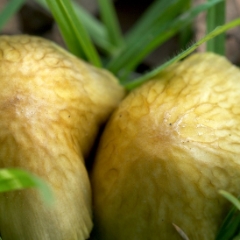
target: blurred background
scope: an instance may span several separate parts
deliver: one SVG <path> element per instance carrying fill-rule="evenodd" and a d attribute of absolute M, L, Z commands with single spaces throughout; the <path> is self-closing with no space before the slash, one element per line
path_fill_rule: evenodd
<path fill-rule="evenodd" d="M 65 45 L 57 26 L 49 12 L 34 0 L 28 0 L 20 10 L 4 27 L 0 34 L 28 34 L 41 36 L 53 40 L 65 48 Z M 149 55 L 139 67 L 139 72 L 143 72 L 164 62 L 184 48 L 192 42 L 204 36 L 206 31 L 205 24 L 205 13 L 199 15 L 189 28 L 189 35 L 187 40 L 183 44 L 178 36 L 180 35 L 175 36 L 162 46 Z M 123 32 L 127 32 L 129 29 L 153 1 L 154 0 L 115 0 L 114 3 L 121 26 Z M 226 55 L 235 64 L 240 65 L 240 27 L 238 27 L 229 31 L 226 36 Z M 227 17 L 226 22 L 234 19 L 240 17 L 240 0 L 226 0 L 227 4 L 226 15 Z M 98 11 L 97 0 L 75 0 L 93 15 L 97 18 L 99 17 Z M 6 4 L 9 0 L 0 0 L 0 11 L 4 8 Z M 195 5 L 202 3 L 207 0 L 193 0 L 192 4 Z M 199 49 L 199 51 L 204 51 L 204 44 Z"/>

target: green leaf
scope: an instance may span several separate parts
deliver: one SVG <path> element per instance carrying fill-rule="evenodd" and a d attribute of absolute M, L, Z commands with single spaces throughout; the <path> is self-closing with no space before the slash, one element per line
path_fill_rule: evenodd
<path fill-rule="evenodd" d="M 100 12 L 102 20 L 107 29 L 107 31 L 110 43 L 117 47 L 121 47 L 123 44 L 123 38 L 121 32 L 120 27 L 116 14 L 113 4 L 113 1 L 111 0 L 98 0 L 99 5 L 100 9 Z"/>
<path fill-rule="evenodd" d="M 208 10 L 207 15 L 207 32 L 209 32 L 211 31 L 217 26 L 223 25 L 225 22 L 225 13 L 226 5 L 225 1 L 218 3 L 215 7 Z M 225 34 L 222 34 L 207 42 L 207 51 L 215 52 L 216 53 L 220 55 L 225 55 Z M 210 2 L 214 0 L 208 0 Z"/>
<path fill-rule="evenodd" d="M 51 190 L 47 184 L 42 180 L 36 176 L 25 171 L 20 169 L 0 169 L 0 193 L 10 191 L 36 187 L 38 189 L 39 189 L 42 196 L 46 203 L 51 204 L 53 201 L 53 195 Z"/>
<path fill-rule="evenodd" d="M 0 13 L 0 30 L 2 30 L 2 29 L 10 18 L 20 9 L 25 2 L 25 0 L 12 0 L 8 2 L 4 8 Z"/>
<path fill-rule="evenodd" d="M 88 34 L 79 18 L 76 15 L 71 4 L 70 0 L 57 0 L 53 1 L 51 0 L 47 0 L 48 5 L 51 10 L 53 15 L 59 26 L 62 33 L 64 39 L 70 51 L 74 54 L 80 57 L 86 57 L 94 66 L 101 67 L 101 62 L 97 52 Z"/>
<path fill-rule="evenodd" d="M 125 88 L 129 90 L 133 89 L 142 84 L 148 80 L 154 77 L 169 66 L 179 61 L 187 56 L 195 50 L 202 44 L 206 42 L 224 32 L 225 32 L 230 29 L 239 25 L 240 25 L 240 18 L 238 18 L 222 26 L 217 27 L 217 28 L 208 34 L 206 36 L 195 43 L 187 49 L 170 60 L 162 65 L 158 67 L 154 70 L 148 73 L 143 76 L 132 81 L 128 83 L 124 83 Z"/>

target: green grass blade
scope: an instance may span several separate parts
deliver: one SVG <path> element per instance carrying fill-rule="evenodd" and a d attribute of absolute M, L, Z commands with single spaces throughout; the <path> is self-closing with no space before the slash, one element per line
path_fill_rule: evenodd
<path fill-rule="evenodd" d="M 223 190 L 220 190 L 219 193 L 223 196 L 229 201 L 240 211 L 240 201 L 235 197 L 231 194 Z"/>
<path fill-rule="evenodd" d="M 161 34 L 167 26 L 169 26 L 168 22 L 178 14 L 181 12 L 181 6 L 185 4 L 185 0 L 171 0 L 169 1 L 165 0 L 163 1 L 155 1 L 146 12 L 136 25 L 130 32 L 127 37 L 126 43 L 125 47 L 121 49 L 115 57 L 111 60 L 107 66 L 108 69 L 117 75 L 119 70 L 120 71 L 123 69 L 129 64 L 132 66 L 136 64 L 134 62 L 140 61 L 136 58 L 137 54 L 141 54 L 143 50 L 147 51 L 147 46 L 150 42 L 154 40 L 153 32 L 157 30 Z"/>
<path fill-rule="evenodd" d="M 222 190 L 220 190 L 219 193 L 233 204 L 233 206 L 230 210 L 223 222 L 221 226 L 215 239 L 216 240 L 232 240 L 237 235 L 235 234 L 239 234 L 240 224 L 240 210 L 239 212 L 240 204 L 239 199 L 235 198 L 234 196 L 227 192 Z"/>
<path fill-rule="evenodd" d="M 88 61 L 94 65 L 99 67 L 101 66 L 101 62 L 96 50 L 92 43 L 88 34 L 81 22 L 77 17 L 73 9 L 71 2 L 68 0 L 54 0 L 56 1 L 46 0 L 61 30 L 66 43 L 70 50 L 75 49 L 72 52 L 78 56 L 82 57 L 82 50 Z"/>
<path fill-rule="evenodd" d="M 113 1 L 111 0 L 98 0 L 98 5 L 99 3 L 101 17 L 104 24 L 106 26 L 109 39 L 112 44 L 117 47 L 121 47 L 123 44 L 123 39 L 116 13 L 113 5 Z"/>
<path fill-rule="evenodd" d="M 240 213 L 238 212 L 236 212 L 236 208 L 232 208 L 231 210 L 225 219 L 215 239 L 216 240 L 232 240 L 234 236 L 235 236 L 238 231 L 240 227 Z"/>
<path fill-rule="evenodd" d="M 207 15 L 207 32 L 209 32 L 211 31 L 217 26 L 223 25 L 225 22 L 225 16 L 226 2 L 224 1 L 219 3 L 215 6 L 215 7 L 208 10 Z M 220 55 L 225 55 L 225 32 L 217 37 L 207 42 L 207 51 L 215 52 L 216 53 Z M 208 0 L 210 2 L 214 0 Z"/>
<path fill-rule="evenodd" d="M 115 51 L 115 47 L 109 41 L 106 28 L 104 25 L 90 14 L 77 3 L 73 1 L 73 6 L 77 15 L 77 16 L 81 21 L 85 28 L 86 29 L 96 45 L 97 46 L 107 54 L 110 55 Z M 45 8 L 45 9 L 50 10 L 48 5 L 46 4 L 46 0 L 35 0 L 36 2 Z"/>
<path fill-rule="evenodd" d="M 188 236 L 187 235 L 180 227 L 173 223 L 172 224 L 173 226 L 179 235 L 180 235 L 181 239 L 185 240 L 189 240 Z"/>
<path fill-rule="evenodd" d="M 193 38 L 194 36 L 194 32 L 192 27 L 192 23 L 189 23 L 187 26 L 180 30 L 179 35 L 179 48 L 182 49 L 186 47 Z M 186 4 L 185 8 L 182 13 L 183 13 L 189 10 L 192 6 L 192 0 L 186 0 L 185 6 Z"/>
<path fill-rule="evenodd" d="M 240 240 L 240 233 L 232 239 L 233 240 Z"/>
<path fill-rule="evenodd" d="M 28 188 L 33 188 L 35 187 L 40 190 L 40 192 L 44 200 L 49 204 L 53 202 L 53 197 L 52 192 L 48 185 L 42 180 L 34 175 L 31 174 L 25 171 L 18 169 L 0 169 L 0 193 L 10 191 L 23 189 Z"/>
<path fill-rule="evenodd" d="M 0 30 L 2 30 L 2 29 L 10 18 L 18 11 L 25 2 L 25 0 L 12 0 L 8 2 L 4 8 L 0 13 Z"/>
<path fill-rule="evenodd" d="M 158 33 L 154 35 L 152 34 L 148 34 L 144 35 L 135 42 L 128 45 L 108 64 L 107 68 L 112 72 L 120 77 L 121 81 L 125 79 L 128 74 L 134 69 L 137 64 L 141 62 L 144 57 L 153 50 L 154 50 L 154 46 L 160 45 L 162 43 L 166 40 L 171 36 L 170 31 L 169 32 L 164 34 L 164 30 L 168 29 L 166 28 L 170 25 L 166 24 L 156 28 L 158 32 Z"/>
<path fill-rule="evenodd" d="M 173 36 L 183 28 L 193 21 L 193 20 L 199 13 L 208 9 L 215 5 L 217 3 L 224 0 L 213 0 L 212 2 L 208 2 L 190 9 L 190 10 L 186 12 L 172 21 L 167 23 L 164 25 L 159 25 L 157 24 L 152 27 L 151 32 L 145 34 L 135 42 L 130 45 L 126 46 L 126 48 L 115 57 L 112 62 L 110 62 L 108 66 L 109 70 L 116 74 L 120 77 L 121 81 L 125 79 L 131 71 L 133 71 L 138 64 L 150 53 L 160 45 L 166 41 Z"/>
<path fill-rule="evenodd" d="M 129 90 L 133 89 L 142 84 L 148 80 L 154 77 L 166 68 L 172 64 L 173 64 L 179 61 L 187 56 L 195 50 L 202 44 L 212 39 L 220 34 L 225 32 L 230 29 L 240 25 L 240 18 L 238 18 L 222 26 L 217 27 L 217 28 L 208 34 L 197 42 L 181 53 L 170 60 L 164 64 L 158 67 L 154 70 L 143 76 L 132 81 L 133 82 L 122 84 L 126 87 L 125 88 Z"/>
<path fill-rule="evenodd" d="M 127 34 L 126 39 L 127 43 L 131 42 L 135 42 L 144 35 L 151 30 L 152 26 L 157 23 L 160 26 L 164 24 L 178 15 L 185 6 L 186 1 L 182 0 L 163 0 L 159 1 L 154 1 L 146 11 L 145 11 L 143 15 L 137 22 L 130 30 Z"/>
<path fill-rule="evenodd" d="M 94 65 L 99 67 L 101 66 L 101 62 L 97 52 L 93 44 L 92 43 L 90 38 L 82 23 L 77 17 L 75 13 L 71 3 L 70 0 L 56 0 L 63 13 L 65 16 L 69 26 L 73 31 L 75 36 L 81 45 L 82 48 L 89 61 Z"/>
<path fill-rule="evenodd" d="M 109 40 L 106 27 L 99 21 L 96 19 L 85 10 L 78 4 L 74 2 L 73 1 L 73 5 L 75 10 L 78 17 L 81 21 L 85 28 L 87 30 L 93 41 L 100 49 L 108 55 L 112 55 L 116 50 L 116 47 Z"/>
<path fill-rule="evenodd" d="M 71 52 L 77 56 L 82 58 L 86 59 L 85 55 L 83 51 L 80 47 L 78 42 L 73 31 L 72 30 L 68 25 L 68 21 L 65 20 L 65 16 L 63 14 L 56 1 L 46 0 L 46 1 L 51 12 L 54 17 L 54 18 L 58 24 L 59 27 L 63 38 L 64 39 L 67 46 L 70 51 Z"/>

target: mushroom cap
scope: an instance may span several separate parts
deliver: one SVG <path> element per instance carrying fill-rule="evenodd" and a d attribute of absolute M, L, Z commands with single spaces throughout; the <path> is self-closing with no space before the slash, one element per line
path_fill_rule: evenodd
<path fill-rule="evenodd" d="M 221 189 L 226 190 L 238 197 L 240 190 L 240 71 L 223 57 L 211 53 L 193 54 L 182 62 L 173 65 L 153 79 L 134 90 L 123 100 L 110 119 L 100 141 L 91 178 L 93 193 L 93 205 L 96 228 L 96 232 L 101 239 L 108 240 L 112 239 L 119 240 L 129 239 L 133 240 L 158 239 L 182 239 L 173 226 L 174 224 L 181 228 L 191 240 L 213 240 L 229 206 L 226 200 L 217 193 Z"/>
<path fill-rule="evenodd" d="M 3 240 L 57 240 L 69 239 L 74 240 L 87 239 L 92 227 L 91 192 L 89 180 L 85 165 L 84 158 L 88 155 L 100 127 L 105 121 L 124 95 L 124 91 L 115 78 L 108 72 L 94 67 L 81 60 L 49 41 L 41 38 L 22 35 L 18 36 L 0 36 L 0 87 L 1 91 L 0 100 L 0 168 L 10 168 L 15 167 L 27 170 L 45 180 L 52 188 L 56 203 L 50 207 L 46 206 L 35 189 L 29 189 L 5 193 L 0 195 L 0 232 Z"/>

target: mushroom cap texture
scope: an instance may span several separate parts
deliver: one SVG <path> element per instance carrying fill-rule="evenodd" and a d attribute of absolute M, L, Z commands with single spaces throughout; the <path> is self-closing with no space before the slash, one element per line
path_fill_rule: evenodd
<path fill-rule="evenodd" d="M 173 65 L 153 79 L 134 90 L 123 100 L 110 119 L 102 136 L 91 175 L 91 179 L 93 191 L 93 205 L 96 227 L 95 231 L 102 240 L 123 240 L 127 239 L 136 240 L 178 240 L 182 239 L 173 226 L 174 224 L 181 228 L 191 240 L 213 240 L 229 206 L 228 202 L 217 193 L 221 189 L 226 190 L 238 197 L 240 190 L 240 71 L 223 57 L 210 53 L 193 55 L 181 62 Z"/>
<path fill-rule="evenodd" d="M 124 95 L 124 91 L 115 78 L 105 70 L 98 69 L 82 61 L 50 41 L 41 38 L 24 35 L 18 36 L 0 36 L 0 43 L 0 148 L 0 168 L 21 168 L 29 171 L 44 179 L 51 187 L 56 200 L 53 206 L 46 206 L 39 195 L 37 189 L 29 189 L 5 193 L 0 195 L 0 233 L 3 240 L 66 240 L 79 240 L 88 238 L 92 227 L 91 192 L 89 179 L 85 165 L 84 158 L 88 155 L 100 127 L 106 120 Z"/>

